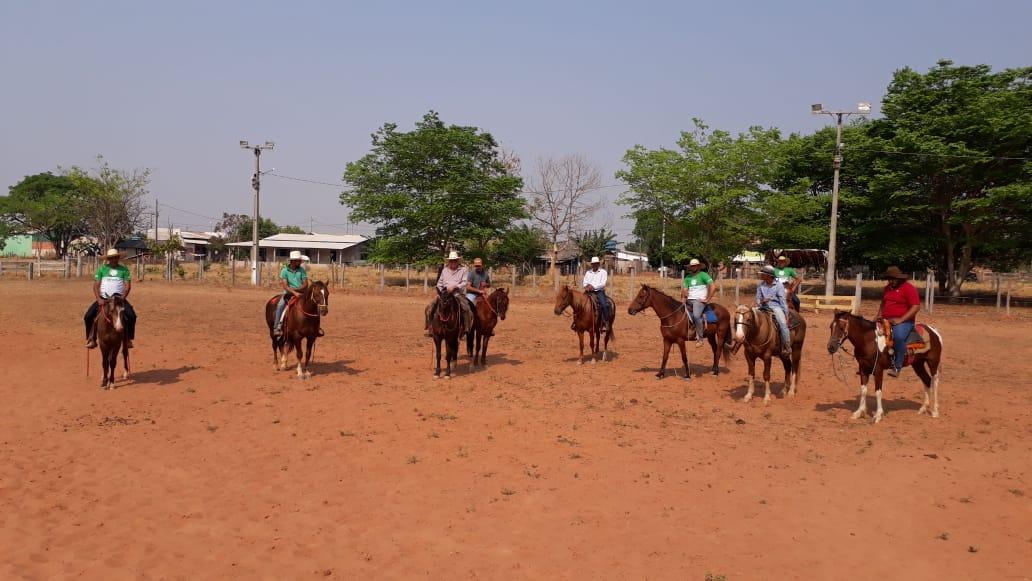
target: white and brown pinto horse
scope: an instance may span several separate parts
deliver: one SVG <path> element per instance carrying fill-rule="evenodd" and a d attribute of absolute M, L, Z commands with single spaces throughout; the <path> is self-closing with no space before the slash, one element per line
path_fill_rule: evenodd
<path fill-rule="evenodd" d="M 887 349 L 879 348 L 876 323 L 845 311 L 836 311 L 831 324 L 831 332 L 827 347 L 830 355 L 836 353 L 846 341 L 850 341 L 859 369 L 860 381 L 858 409 L 851 415 L 854 420 L 867 416 L 866 400 L 869 380 L 873 375 L 875 382 L 876 410 L 874 416 L 874 423 L 880 422 L 884 415 L 882 399 L 883 373 L 893 365 L 892 358 Z M 927 329 L 928 340 L 927 351 L 907 356 L 915 372 L 924 384 L 925 400 L 918 413 L 928 413 L 934 418 L 939 417 L 938 398 L 939 376 L 943 342 L 941 334 L 930 325 L 919 325 Z M 894 348 L 908 348 L 898 345 Z"/>

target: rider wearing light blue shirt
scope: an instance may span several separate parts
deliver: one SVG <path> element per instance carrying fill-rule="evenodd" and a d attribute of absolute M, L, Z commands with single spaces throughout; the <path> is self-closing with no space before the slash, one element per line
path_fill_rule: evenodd
<path fill-rule="evenodd" d="M 768 308 L 773 314 L 777 324 L 781 339 L 782 356 L 791 356 L 791 338 L 787 318 L 787 302 L 784 285 L 775 281 L 776 274 L 772 266 L 765 266 L 760 270 L 761 283 L 757 286 L 755 302 L 757 306 Z"/>

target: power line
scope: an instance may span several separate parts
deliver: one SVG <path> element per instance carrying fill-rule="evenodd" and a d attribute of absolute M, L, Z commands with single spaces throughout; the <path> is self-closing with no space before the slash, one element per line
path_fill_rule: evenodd
<path fill-rule="evenodd" d="M 222 218 L 218 218 L 206 215 L 172 206 L 163 203 L 159 203 L 158 205 L 169 209 L 200 217 L 206 218 L 212 220 L 219 220 Z"/>

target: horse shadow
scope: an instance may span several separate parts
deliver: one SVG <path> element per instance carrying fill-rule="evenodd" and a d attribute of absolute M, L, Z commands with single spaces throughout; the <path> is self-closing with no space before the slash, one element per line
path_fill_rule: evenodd
<path fill-rule="evenodd" d="M 336 361 L 314 361 L 309 364 L 309 369 L 311 373 L 319 375 L 341 373 L 352 376 L 361 374 L 363 372 L 348 366 L 353 360 L 340 359 Z"/>
<path fill-rule="evenodd" d="M 920 409 L 921 404 L 912 400 L 903 398 L 888 399 L 883 397 L 883 408 L 887 411 L 916 410 Z M 838 409 L 850 411 L 855 411 L 858 405 L 858 397 L 853 397 L 839 402 L 817 403 L 814 407 L 815 411 L 823 412 Z M 870 409 L 871 400 L 875 397 L 873 388 L 868 393 L 868 408 Z"/>
<path fill-rule="evenodd" d="M 578 360 L 582 360 L 586 362 L 590 361 L 591 355 L 586 349 L 585 356 L 581 358 L 575 355 L 564 359 L 564 362 L 576 363 Z M 606 363 L 616 361 L 620 356 L 618 352 L 611 349 L 606 352 Z M 597 361 L 602 362 L 601 357 L 601 350 L 596 358 Z"/>
<path fill-rule="evenodd" d="M 712 366 L 703 364 L 694 364 L 690 362 L 689 369 L 692 377 L 703 376 L 712 376 Z M 632 371 L 638 373 L 656 374 L 659 370 L 659 366 L 642 366 Z M 684 372 L 679 360 L 676 365 L 668 365 L 666 371 L 668 377 L 672 376 L 675 370 L 679 375 Z M 718 367 L 720 375 L 725 375 L 731 372 L 728 367 Z"/>
<path fill-rule="evenodd" d="M 183 366 L 176 369 L 154 369 L 132 373 L 132 382 L 135 384 L 155 384 L 161 386 L 174 384 L 180 382 L 182 374 L 198 369 L 198 366 Z"/>
<path fill-rule="evenodd" d="M 497 353 L 489 351 L 487 355 L 487 363 L 488 367 L 499 365 L 510 365 L 515 366 L 525 363 L 521 360 L 509 358 L 507 352 L 499 352 Z M 466 355 L 463 346 L 462 353 L 462 357 L 466 358 L 468 362 L 472 360 L 470 357 Z"/>

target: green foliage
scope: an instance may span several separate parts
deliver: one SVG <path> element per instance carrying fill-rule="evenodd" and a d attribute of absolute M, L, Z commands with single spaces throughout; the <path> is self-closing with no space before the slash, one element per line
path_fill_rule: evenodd
<path fill-rule="evenodd" d="M 97 166 L 91 170 L 73 167 L 66 172 L 67 177 L 74 183 L 79 191 L 85 194 L 82 207 L 82 216 L 85 220 L 90 234 L 94 236 L 101 248 L 111 248 L 120 240 L 130 236 L 145 224 L 143 218 L 145 209 L 143 201 L 150 179 L 150 169 L 119 170 L 110 166 L 102 156 L 97 156 Z"/>
<path fill-rule="evenodd" d="M 341 203 L 350 207 L 353 219 L 378 225 L 378 239 L 372 248 L 370 259 L 375 262 L 414 263 L 438 261 L 448 249 L 465 250 L 466 241 L 480 241 L 480 245 L 498 237 L 514 220 L 525 218 L 524 202 L 518 194 L 523 179 L 511 174 L 501 158 L 497 143 L 491 135 L 474 127 L 447 125 L 432 110 L 409 132 L 399 132 L 396 124 L 388 123 L 372 135 L 372 149 L 369 154 L 347 165 L 343 178 L 352 188 L 340 195 Z"/>
<path fill-rule="evenodd" d="M 10 235 L 35 231 L 52 242 L 59 256 L 65 256 L 73 240 L 87 233 L 88 229 L 85 216 L 86 192 L 68 176 L 45 172 L 26 177 L 17 184 L 9 188 L 9 196 L 0 197 L 0 240 Z"/>
<path fill-rule="evenodd" d="M 252 223 L 252 217 L 242 214 L 232 214 L 223 212 L 222 218 L 215 226 L 216 231 L 225 235 L 227 242 L 240 242 L 246 240 L 251 240 L 251 232 L 249 229 Z M 248 229 L 244 236 L 244 224 Z"/>
<path fill-rule="evenodd" d="M 541 231 L 525 224 L 521 224 L 505 230 L 499 240 L 491 257 L 496 264 L 510 264 L 524 267 L 535 263 L 546 251 L 545 236 Z"/>
<path fill-rule="evenodd" d="M 307 234 L 307 232 L 298 226 L 292 225 L 288 225 L 279 228 L 277 233 L 288 234 Z"/>
<path fill-rule="evenodd" d="M 148 247 L 151 253 L 155 255 L 162 256 L 172 253 L 178 252 L 183 250 L 182 242 L 179 236 L 173 233 L 167 240 L 162 241 L 148 240 Z"/>
<path fill-rule="evenodd" d="M 605 228 L 597 230 L 590 230 L 574 235 L 572 240 L 579 250 L 582 258 L 587 259 L 594 256 L 600 257 L 604 255 L 607 249 L 611 247 L 616 238 L 615 233 Z"/>
<path fill-rule="evenodd" d="M 246 221 L 234 220 L 236 230 L 233 234 L 233 238 L 237 241 L 253 241 L 253 219 L 246 216 Z M 258 234 L 259 240 L 272 236 L 281 232 L 280 228 L 275 222 L 268 218 L 259 217 L 259 223 Z"/>

